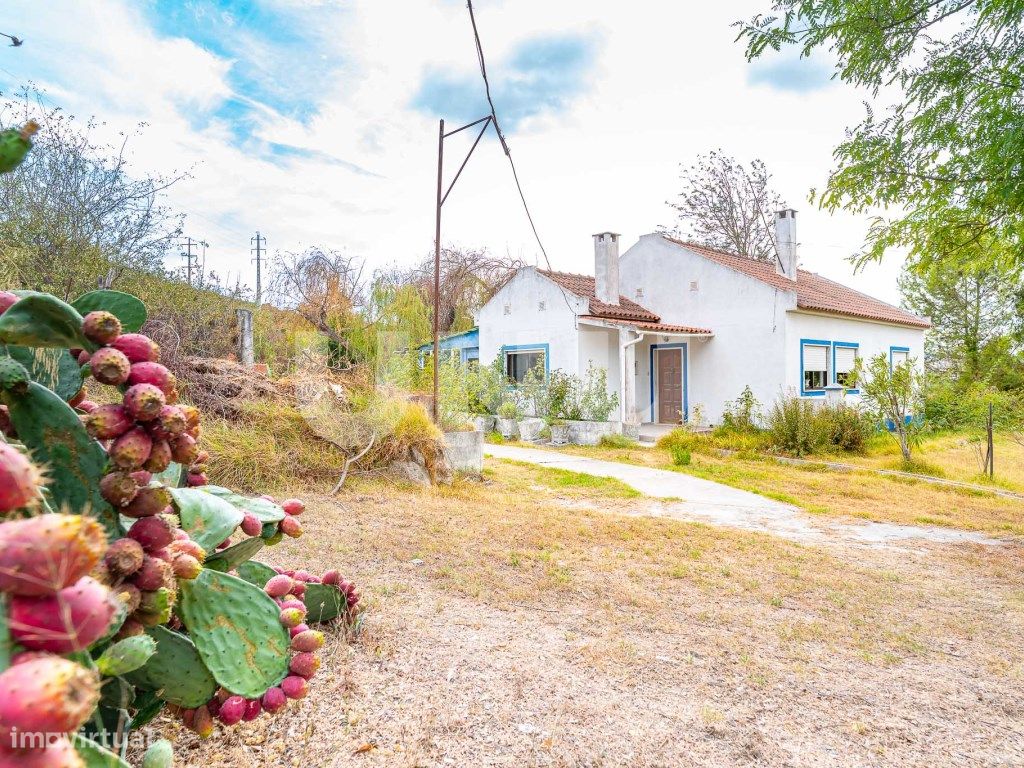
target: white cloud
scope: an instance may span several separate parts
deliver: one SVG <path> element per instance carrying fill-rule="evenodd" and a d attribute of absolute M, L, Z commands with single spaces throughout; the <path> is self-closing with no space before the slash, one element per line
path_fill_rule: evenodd
<path fill-rule="evenodd" d="M 135 165 L 160 171 L 193 166 L 194 178 L 173 189 L 171 203 L 189 214 L 188 233 L 210 242 L 209 265 L 252 281 L 248 238 L 259 228 L 275 249 L 322 243 L 365 255 L 372 267 L 418 258 L 432 247 L 437 123 L 409 107 L 428 67 L 475 75 L 476 58 L 464 3 L 406 0 L 400 5 L 364 0 L 342 3 L 277 0 L 276 9 L 312 5 L 325 21 L 317 43 L 329 47 L 296 61 L 267 53 L 265 77 L 272 78 L 284 67 L 317 68 L 327 55 L 345 62 L 317 96 L 319 111 L 307 121 L 282 116 L 272 103 L 256 115 L 250 152 L 262 152 L 261 141 L 310 149 L 309 158 L 242 152 L 234 127 L 220 119 L 203 120 L 232 94 L 231 60 L 184 39 L 158 35 L 136 3 L 111 0 L 65 0 L 44 5 L 22 0 L 7 6 L 2 23 L 27 41 L 0 61 L 0 72 L 14 82 L 37 81 L 76 115 L 97 114 L 112 137 L 143 119 L 151 125 L 132 146 Z M 896 299 L 896 258 L 854 277 L 844 258 L 859 247 L 866 227 L 862 217 L 829 216 L 806 203 L 809 187 L 823 185 L 844 127 L 860 119 L 862 95 L 841 84 L 814 92 L 783 92 L 754 84 L 730 23 L 766 8 L 763 1 L 694 5 L 641 0 L 631 3 L 552 3 L 540 0 L 493 3 L 478 1 L 477 19 L 492 70 L 526 39 L 570 33 L 600 36 L 602 43 L 588 89 L 564 113 L 531 118 L 509 141 L 538 225 L 555 268 L 591 271 L 590 233 L 610 228 L 623 233 L 627 242 L 671 220 L 665 202 L 678 191 L 678 163 L 691 163 L 699 153 L 719 148 L 742 159 L 763 158 L 786 199 L 799 210 L 804 266 L 888 299 Z M 502 152 L 493 142 L 479 147 L 444 210 L 444 241 L 486 247 L 534 260 L 538 255 Z M 471 137 L 462 134 L 446 146 L 449 174 L 455 170 Z M 362 167 L 376 175 L 355 172 L 317 153 Z"/>

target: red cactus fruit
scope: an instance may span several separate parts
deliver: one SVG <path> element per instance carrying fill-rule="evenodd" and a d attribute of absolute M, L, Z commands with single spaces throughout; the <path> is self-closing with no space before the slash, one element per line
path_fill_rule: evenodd
<path fill-rule="evenodd" d="M 294 572 L 293 578 L 298 581 L 306 583 L 310 582 L 316 579 L 314 575 L 307 571 L 299 569 Z"/>
<path fill-rule="evenodd" d="M 298 499 L 290 499 L 283 501 L 280 505 L 286 514 L 296 516 L 301 515 L 305 509 L 304 503 Z"/>
<path fill-rule="evenodd" d="M 150 472 L 157 473 L 162 472 L 168 468 L 172 460 L 171 450 L 167 441 L 162 439 L 153 440 L 150 456 L 143 465 L 145 470 Z"/>
<path fill-rule="evenodd" d="M 176 540 L 169 545 L 168 548 L 173 557 L 179 554 L 185 554 L 190 556 L 201 562 L 205 560 L 206 556 L 206 551 L 196 542 L 189 539 L 184 539 L 180 540 Z"/>
<path fill-rule="evenodd" d="M 308 684 L 305 678 L 296 675 L 292 675 L 284 678 L 280 684 L 280 688 L 284 693 L 287 698 L 295 700 L 304 698 L 308 693 Z"/>
<path fill-rule="evenodd" d="M 119 508 L 128 504 L 136 497 L 139 487 L 132 476 L 126 472 L 115 471 L 104 476 L 100 481 L 99 486 L 100 492 L 104 499 L 114 507 Z"/>
<path fill-rule="evenodd" d="M 77 406 L 77 408 L 80 412 L 88 414 L 91 413 L 99 407 L 98 404 L 93 401 L 89 400 L 82 400 Z"/>
<path fill-rule="evenodd" d="M 117 404 L 106 404 L 99 406 L 87 415 L 85 422 L 86 427 L 91 436 L 100 440 L 115 439 L 122 436 L 135 426 L 122 406 Z"/>
<path fill-rule="evenodd" d="M 47 738 L 43 746 L 24 750 L 10 750 L 5 747 L 0 747 L 0 768 L 86 768 L 85 764 L 70 740 L 65 735 L 57 738 Z M 32 734 L 30 739 L 36 735 Z M 34 742 L 27 740 L 30 744 Z"/>
<path fill-rule="evenodd" d="M 0 316 L 5 312 L 20 299 L 17 295 L 7 291 L 0 291 Z"/>
<path fill-rule="evenodd" d="M 124 394 L 123 404 L 128 415 L 138 421 L 149 421 L 155 419 L 166 404 L 165 396 L 160 389 L 150 384 L 137 384 L 130 387 Z"/>
<path fill-rule="evenodd" d="M 200 425 L 201 417 L 201 412 L 195 406 L 187 405 L 181 405 L 179 408 L 185 417 L 186 421 L 186 425 L 188 429 L 194 429 Z"/>
<path fill-rule="evenodd" d="M 262 523 L 258 517 L 251 513 L 246 513 L 240 526 L 242 531 L 248 536 L 253 537 L 259 536 L 262 530 Z"/>
<path fill-rule="evenodd" d="M 188 487 L 201 487 L 208 484 L 208 477 L 203 473 L 188 472 L 186 479 L 186 483 Z"/>
<path fill-rule="evenodd" d="M 303 633 L 310 631 L 310 627 L 307 624 L 303 623 L 289 629 L 291 639 Z"/>
<path fill-rule="evenodd" d="M 306 591 L 306 584 L 302 582 L 296 582 L 292 590 L 292 594 L 300 598 L 304 596 Z"/>
<path fill-rule="evenodd" d="M 184 433 L 187 428 L 186 420 L 184 415 L 179 407 L 171 405 L 166 405 L 161 410 L 156 419 L 150 423 L 150 428 L 154 435 L 167 439 L 179 436 Z"/>
<path fill-rule="evenodd" d="M 263 710 L 271 714 L 275 714 L 284 709 L 287 705 L 287 698 L 281 687 L 274 687 L 267 690 L 262 697 L 261 702 Z"/>
<path fill-rule="evenodd" d="M 210 459 L 210 454 L 205 450 L 200 450 L 200 451 L 195 460 L 195 464 L 201 464 L 205 465 Z"/>
<path fill-rule="evenodd" d="M 40 655 L 16 664 L 0 674 L 0 741 L 5 747 L 17 745 L 17 740 L 10 738 L 16 733 L 42 734 L 73 733 L 89 718 L 99 699 L 100 687 L 98 675 L 75 662 L 57 657 Z"/>
<path fill-rule="evenodd" d="M 85 315 L 82 326 L 82 332 L 84 336 L 98 345 L 107 345 L 114 341 L 121 333 L 122 327 L 118 318 L 110 312 L 102 311 L 92 311 Z"/>
<path fill-rule="evenodd" d="M 121 335 L 112 342 L 112 346 L 125 354 L 131 363 L 154 362 L 159 359 L 160 351 L 158 345 L 148 337 L 141 334 L 131 333 Z"/>
<path fill-rule="evenodd" d="M 301 536 L 303 532 L 301 522 L 296 518 L 291 516 L 287 516 L 279 522 L 279 530 L 286 535 L 292 538 L 297 538 Z"/>
<path fill-rule="evenodd" d="M 164 366 L 159 363 L 146 361 L 132 364 L 128 380 L 131 385 L 146 383 L 157 387 L 165 394 L 175 388 L 176 380 L 173 374 Z"/>
<path fill-rule="evenodd" d="M 341 579 L 340 571 L 335 570 L 329 570 L 324 573 L 321 578 L 321 583 L 327 585 L 337 585 Z"/>
<path fill-rule="evenodd" d="M 152 485 L 140 489 L 133 501 L 122 510 L 123 514 L 129 517 L 136 518 L 149 517 L 163 512 L 171 503 L 171 495 L 167 488 L 157 485 Z"/>
<path fill-rule="evenodd" d="M 145 551 L 150 552 L 166 547 L 174 540 L 174 529 L 166 518 L 160 515 L 138 519 L 127 532 L 129 537 L 139 542 Z"/>
<path fill-rule="evenodd" d="M 99 561 L 106 546 L 106 538 L 102 528 L 95 519 L 79 515 L 48 514 L 0 524 L 0 591 L 23 596 L 37 596 L 50 595 L 76 582 L 91 571 Z"/>
<path fill-rule="evenodd" d="M 9 408 L 5 405 L 0 405 L 0 434 L 10 438 L 16 438 L 16 433 L 10 419 Z"/>
<path fill-rule="evenodd" d="M 144 559 L 142 567 L 134 574 L 133 581 L 141 591 L 154 591 L 169 584 L 173 586 L 173 576 L 170 564 L 164 560 L 148 554 Z"/>
<path fill-rule="evenodd" d="M 174 461 L 187 466 L 193 464 L 198 455 L 199 450 L 195 440 L 190 436 L 186 434 L 182 434 L 172 440 L 170 444 Z"/>
<path fill-rule="evenodd" d="M 295 583 L 293 579 L 286 575 L 280 574 L 271 578 L 266 584 L 264 588 L 265 592 L 272 597 L 283 597 L 291 592 Z"/>
<path fill-rule="evenodd" d="M 242 719 L 247 722 L 255 720 L 260 714 L 262 710 L 262 707 L 260 699 L 250 699 L 246 701 L 246 709 Z"/>
<path fill-rule="evenodd" d="M 34 504 L 39 497 L 39 486 L 42 480 L 40 473 L 26 455 L 6 442 L 0 441 L 0 514 L 5 513 Z"/>
<path fill-rule="evenodd" d="M 115 592 L 115 596 L 126 608 L 128 614 L 134 613 L 139 607 L 141 603 L 141 592 L 136 585 L 129 583 L 125 583 L 116 587 Z"/>
<path fill-rule="evenodd" d="M 213 719 L 206 704 L 196 708 L 192 721 L 191 729 L 201 738 L 205 739 L 212 735 L 214 728 Z"/>
<path fill-rule="evenodd" d="M 202 564 L 194 557 L 187 554 L 179 554 L 173 557 L 172 564 L 173 573 L 178 579 L 191 580 L 197 578 L 200 574 L 202 570 Z"/>
<path fill-rule="evenodd" d="M 307 630 L 294 636 L 291 640 L 291 646 L 293 650 L 300 652 L 314 652 L 320 649 L 324 643 L 324 637 L 323 633 L 315 630 Z"/>
<path fill-rule="evenodd" d="M 246 711 L 247 703 L 245 698 L 235 695 L 226 699 L 220 706 L 218 717 L 224 725 L 232 726 L 241 721 Z"/>
<path fill-rule="evenodd" d="M 146 431 L 140 427 L 135 427 L 121 436 L 114 442 L 109 451 L 109 456 L 114 465 L 125 470 L 137 470 L 148 460 L 152 447 L 152 440 Z"/>
<path fill-rule="evenodd" d="M 295 627 L 303 621 L 305 617 L 305 613 L 295 608 L 288 608 L 281 611 L 279 616 L 281 624 L 287 628 Z"/>
<path fill-rule="evenodd" d="M 118 602 L 109 589 L 91 577 L 86 576 L 51 596 L 33 597 L 15 596 L 10 600 L 9 611 L 10 632 L 13 639 L 27 649 L 62 654 L 85 650 L 105 634 L 118 608 Z"/>
<path fill-rule="evenodd" d="M 104 556 L 104 561 L 110 573 L 116 577 L 127 577 L 138 571 L 142 567 L 145 553 L 140 543 L 130 538 L 123 538 L 112 543 Z"/>
<path fill-rule="evenodd" d="M 301 652 L 294 655 L 291 659 L 289 665 L 289 669 L 292 673 L 308 680 L 314 676 L 320 667 L 320 659 L 315 653 L 309 652 Z"/>
<path fill-rule="evenodd" d="M 304 602 L 292 596 L 288 596 L 288 598 L 281 601 L 280 604 L 281 610 L 286 609 L 293 608 L 305 613 L 307 609 L 306 608 Z"/>
<path fill-rule="evenodd" d="M 89 363 L 92 376 L 100 383 L 115 386 L 125 383 L 128 379 L 130 368 L 130 364 L 127 357 L 119 351 L 110 347 L 102 347 L 92 354 Z"/>
<path fill-rule="evenodd" d="M 90 361 L 91 355 L 88 351 L 82 350 L 77 354 L 76 359 L 79 366 L 86 366 Z"/>

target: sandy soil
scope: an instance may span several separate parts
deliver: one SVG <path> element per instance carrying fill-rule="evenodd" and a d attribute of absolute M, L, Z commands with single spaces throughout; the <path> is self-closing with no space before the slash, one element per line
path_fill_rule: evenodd
<path fill-rule="evenodd" d="M 228 766 L 892 766 L 1024 765 L 1024 698 L 1021 694 L 1022 661 L 1017 649 L 1022 626 L 1021 546 L 931 545 L 911 552 L 853 547 L 845 554 L 854 577 L 888 585 L 878 611 L 827 611 L 821 601 L 835 592 L 816 583 L 768 605 L 756 589 L 695 591 L 690 579 L 629 578 L 638 595 L 623 592 L 627 572 L 641 565 L 643 541 L 618 552 L 581 539 L 577 562 L 568 549 L 560 556 L 573 576 L 560 586 L 542 589 L 532 572 L 488 582 L 476 569 L 493 557 L 494 531 L 427 552 L 417 533 L 432 516 L 448 516 L 457 531 L 473 527 L 461 511 L 483 503 L 491 515 L 511 517 L 515 508 L 498 492 L 467 499 L 412 492 L 351 493 L 340 502 L 314 498 L 307 514 L 307 537 L 268 551 L 263 561 L 342 568 L 364 586 L 369 609 L 356 636 L 334 631 L 312 693 L 284 716 L 243 725 L 202 744 L 189 733 L 178 734 L 179 765 L 209 768 Z M 844 636 L 859 631 L 886 637 L 897 632 L 908 639 L 861 651 Z M 729 552 L 776 551 L 771 538 L 758 534 L 742 534 Z M 779 543 L 778 556 L 788 564 L 818 557 L 807 548 Z M 542 497 L 531 503 L 539 510 L 566 498 Z M 152 728 L 177 733 L 178 726 L 161 719 Z M 656 530 L 693 524 L 658 520 Z M 581 511 L 561 509 L 571 525 Z M 438 528 L 441 545 L 455 537 Z"/>

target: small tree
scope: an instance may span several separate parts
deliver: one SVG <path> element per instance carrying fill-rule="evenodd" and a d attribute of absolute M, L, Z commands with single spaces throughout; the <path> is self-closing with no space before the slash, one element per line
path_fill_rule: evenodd
<path fill-rule="evenodd" d="M 920 421 L 912 418 L 920 414 L 923 403 L 921 376 L 916 369 L 913 358 L 893 367 L 885 353 L 880 353 L 868 360 L 866 367 L 860 359 L 854 374 L 855 386 L 859 387 L 863 401 L 873 415 L 888 426 L 891 434 L 898 443 L 905 463 L 911 461 L 911 447 L 919 441 Z"/>

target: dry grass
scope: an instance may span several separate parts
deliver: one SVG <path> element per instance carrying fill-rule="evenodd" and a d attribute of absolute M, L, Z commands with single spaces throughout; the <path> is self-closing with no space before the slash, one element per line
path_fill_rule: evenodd
<path fill-rule="evenodd" d="M 950 765 L 1012 763 L 1024 754 L 1019 728 L 1024 588 L 1020 546 L 822 551 L 773 538 L 691 523 L 616 514 L 644 500 L 624 498 L 620 488 L 529 466 L 490 462 L 485 481 L 440 489 L 405 490 L 363 480 L 340 499 L 311 498 L 305 519 L 307 536 L 270 550 L 264 560 L 321 569 L 339 567 L 363 586 L 369 608 L 364 633 L 352 647 L 336 641 L 312 696 L 286 717 L 246 725 L 202 746 L 184 735 L 183 766 L 512 765 L 595 766 L 732 765 Z"/>
<path fill-rule="evenodd" d="M 793 466 L 753 453 L 742 453 L 726 457 L 711 453 L 693 453 L 689 466 L 673 466 L 669 453 L 660 449 L 613 449 L 574 446 L 558 449 L 591 457 L 636 464 L 683 472 L 753 492 L 797 506 L 812 514 L 919 525 L 935 525 L 1000 534 L 1024 535 L 1024 500 L 1001 497 L 991 493 L 938 485 L 912 479 L 878 475 L 872 472 L 838 472 L 815 466 Z"/>

